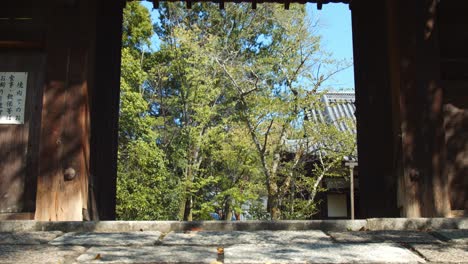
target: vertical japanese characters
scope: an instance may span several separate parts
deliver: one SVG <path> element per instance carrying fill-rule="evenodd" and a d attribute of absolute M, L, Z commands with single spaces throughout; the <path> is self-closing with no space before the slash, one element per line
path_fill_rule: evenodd
<path fill-rule="evenodd" d="M 27 84 L 27 80 L 28 72 L 0 72 L 0 124 L 24 124 L 24 117 L 25 101 Z"/>

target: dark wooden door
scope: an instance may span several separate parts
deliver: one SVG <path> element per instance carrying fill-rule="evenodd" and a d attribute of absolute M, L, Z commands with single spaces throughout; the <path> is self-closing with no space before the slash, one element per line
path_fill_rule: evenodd
<path fill-rule="evenodd" d="M 27 73 L 27 83 L 24 84 L 25 91 L 24 102 L 20 102 L 21 96 L 17 96 L 18 90 L 8 91 L 8 85 L 20 85 L 17 82 L 13 77 L 11 84 L 9 77 L 5 78 L 7 88 L 0 92 L 0 96 L 9 96 L 11 100 L 15 100 L 14 104 L 24 103 L 24 109 L 7 109 L 7 105 L 1 105 L 0 124 L 0 214 L 30 212 L 34 212 L 37 183 L 39 145 L 42 102 L 44 68 L 45 64 L 44 56 L 41 53 L 4 51 L 0 50 L 0 71 L 1 75 L 15 75 L 7 73 Z M 23 111 L 24 121 L 23 118 L 12 116 L 15 118 L 22 119 L 15 124 L 7 124 L 7 111 L 19 112 Z M 2 97 L 3 103 L 7 100 Z M 16 96 L 13 99 L 12 92 Z"/>

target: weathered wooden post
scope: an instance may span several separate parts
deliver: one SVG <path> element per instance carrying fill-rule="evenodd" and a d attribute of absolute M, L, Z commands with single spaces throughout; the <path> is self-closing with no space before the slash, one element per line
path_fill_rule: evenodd
<path fill-rule="evenodd" d="M 437 22 L 438 0 L 419 0 L 417 1 L 395 1 L 398 19 L 397 24 L 400 49 L 399 63 L 400 67 L 400 106 L 402 141 L 403 176 L 400 186 L 400 203 L 402 216 L 409 217 L 441 217 L 450 215 L 450 205 L 448 191 L 448 178 L 443 174 L 444 152 L 443 101 L 444 93 L 441 80 L 439 40 Z"/>

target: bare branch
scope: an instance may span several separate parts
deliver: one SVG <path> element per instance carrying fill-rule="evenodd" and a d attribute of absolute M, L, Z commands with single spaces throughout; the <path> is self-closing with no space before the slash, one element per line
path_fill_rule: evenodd
<path fill-rule="evenodd" d="M 270 133 L 271 128 L 274 122 L 274 118 L 273 118 L 270 123 L 265 134 L 263 148 L 262 146 L 262 150 L 263 154 L 265 152 L 268 139 L 268 137 Z"/>

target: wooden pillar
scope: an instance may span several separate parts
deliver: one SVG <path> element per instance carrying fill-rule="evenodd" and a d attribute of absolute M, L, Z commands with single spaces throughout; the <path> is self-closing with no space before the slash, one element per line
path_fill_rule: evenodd
<path fill-rule="evenodd" d="M 468 9 L 468 1 L 441 1 L 438 5 L 438 19 L 437 23 L 440 43 L 441 69 L 441 77 L 443 82 L 444 94 L 444 109 L 445 115 L 444 119 L 446 144 L 445 149 L 446 152 L 444 166 L 444 172 L 449 181 L 452 216 L 463 215 L 468 216 L 468 132 L 468 90 L 468 49 L 465 47 L 468 42 L 468 20 L 466 16 Z"/>
<path fill-rule="evenodd" d="M 399 0 L 397 9 L 399 40 L 401 54 L 400 61 L 400 76 L 401 80 L 400 91 L 400 102 L 402 141 L 403 175 L 400 189 L 402 210 L 402 216 L 409 217 L 425 217 L 448 216 L 450 212 L 447 177 L 443 174 L 444 133 L 442 112 L 443 100 L 443 91 L 441 83 L 441 77 L 438 41 L 437 16 L 437 0 L 425 0 L 409 1 Z"/>
<path fill-rule="evenodd" d="M 94 49 L 93 88 L 91 103 L 91 163 L 92 183 L 90 186 L 92 190 L 92 195 L 96 200 L 98 216 L 93 216 L 94 219 L 98 218 L 102 220 L 115 220 L 117 164 L 118 127 L 119 109 L 120 74 L 121 54 L 122 26 L 124 0 L 100 0 L 95 2 L 96 18 L 96 26 L 95 31 L 96 45 Z"/>
<path fill-rule="evenodd" d="M 36 206 L 35 219 L 45 221 L 73 220 L 78 221 L 83 219 L 83 213 L 87 208 L 87 184 L 89 172 L 89 161 L 87 151 L 89 147 L 88 118 L 88 83 L 87 68 L 89 35 L 87 33 L 87 21 L 88 1 L 78 2 L 52 2 L 49 11 L 49 27 L 47 31 L 46 46 L 47 61 L 46 72 L 46 78 L 43 97 L 42 122 L 40 142 L 39 170 L 37 186 Z"/>
<path fill-rule="evenodd" d="M 49 15 L 46 43 L 47 65 L 43 102 L 39 168 L 35 219 L 49 221 L 94 219 L 111 220 L 115 218 L 118 116 L 120 72 L 121 29 L 124 2 L 111 0 L 51 1 L 48 7 Z"/>
<path fill-rule="evenodd" d="M 352 1 L 352 17 L 355 75 L 356 109 L 358 137 L 358 147 L 360 190 L 360 207 L 361 217 L 398 217 L 396 186 L 398 157 L 395 139 L 398 133 L 394 125 L 394 114 L 393 95 L 390 84 L 390 65 L 387 26 L 387 14 L 385 1 L 365 0 Z"/>

